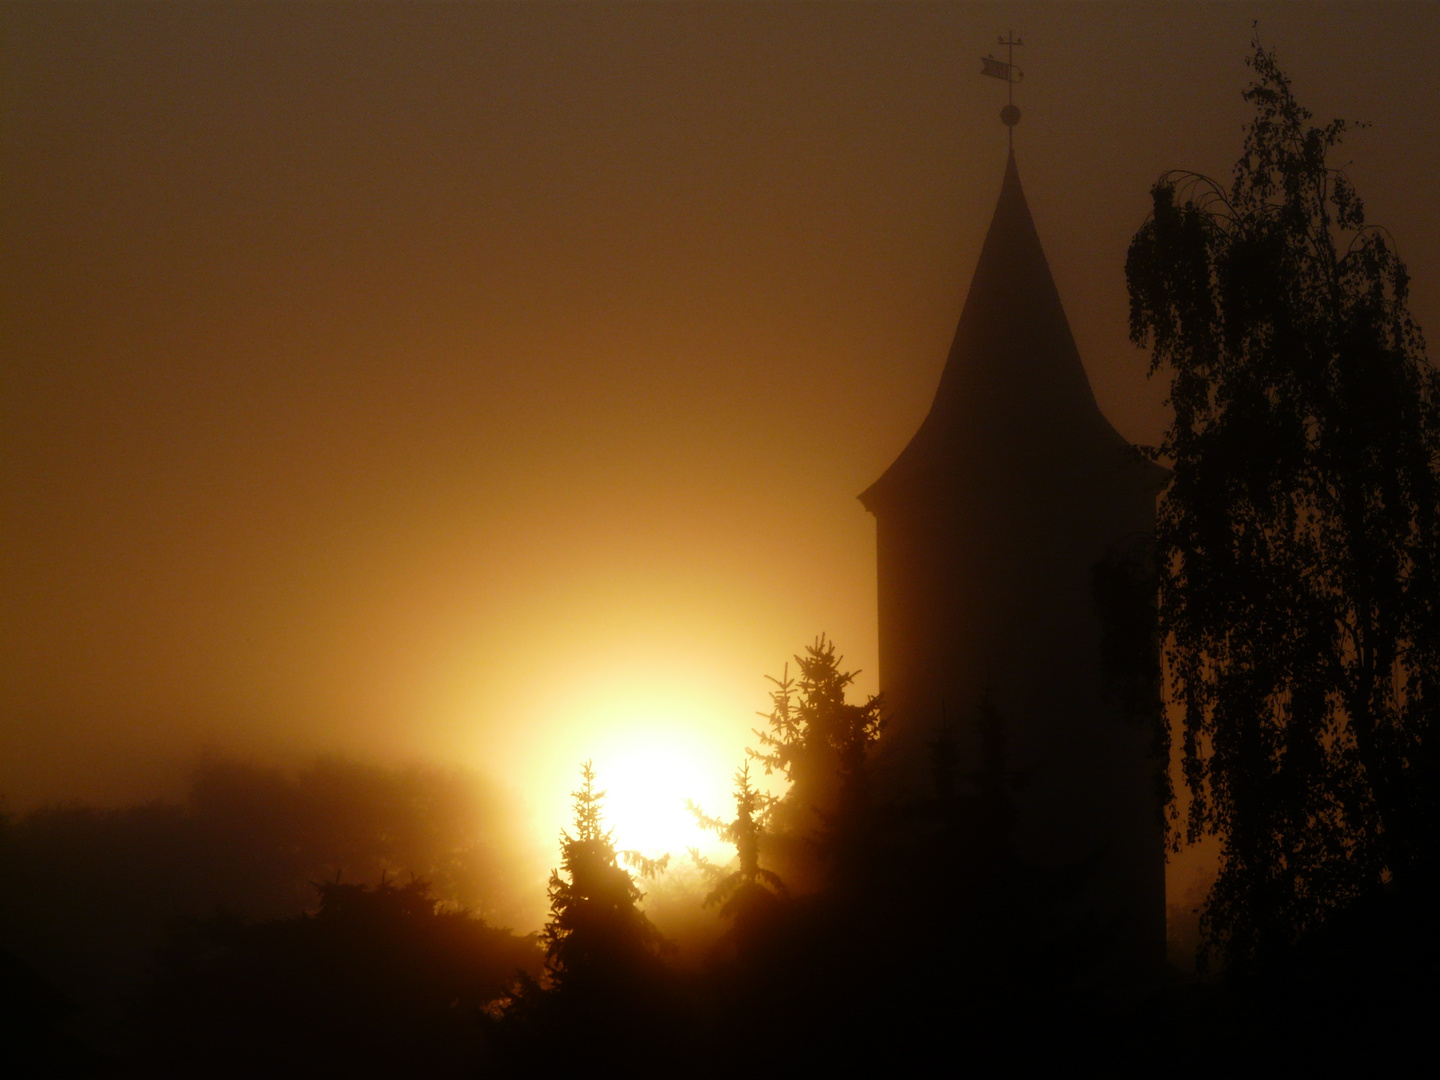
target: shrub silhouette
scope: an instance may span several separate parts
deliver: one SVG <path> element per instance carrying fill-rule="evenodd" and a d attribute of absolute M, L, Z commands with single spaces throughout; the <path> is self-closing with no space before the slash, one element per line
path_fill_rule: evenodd
<path fill-rule="evenodd" d="M 249 924 L 225 915 L 177 924 L 161 957 L 145 1018 L 141 1065 L 149 1075 L 255 1076 L 281 1074 L 462 1076 L 475 1067 L 480 1051 L 478 1028 L 483 1007 L 501 995 L 517 968 L 538 971 L 541 954 L 536 942 L 490 926 L 469 913 L 441 908 L 422 879 L 399 885 L 383 880 L 374 887 L 335 881 L 318 885 L 319 911 L 295 918 Z"/>

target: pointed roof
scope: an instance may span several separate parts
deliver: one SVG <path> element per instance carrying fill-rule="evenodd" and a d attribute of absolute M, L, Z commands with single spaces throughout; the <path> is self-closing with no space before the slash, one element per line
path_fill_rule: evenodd
<path fill-rule="evenodd" d="M 1111 462 L 1129 454 L 1129 443 L 1111 426 L 1096 403 L 1022 189 L 1012 148 L 999 197 L 932 407 L 917 433 L 886 472 L 859 499 L 872 512 L 898 494 L 953 480 L 956 476 L 1004 459 L 1007 468 L 1032 465 L 1051 471 L 1080 467 L 1100 456 Z"/>

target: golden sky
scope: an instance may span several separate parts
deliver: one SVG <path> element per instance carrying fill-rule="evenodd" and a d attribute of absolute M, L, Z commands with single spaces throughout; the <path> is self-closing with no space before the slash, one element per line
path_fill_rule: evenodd
<path fill-rule="evenodd" d="M 710 767 L 694 794 L 718 810 L 769 687 L 762 678 L 824 630 L 875 690 L 874 524 L 855 499 L 901 450 L 928 408 L 999 187 L 1005 156 L 1001 84 L 978 77 L 979 59 L 1007 27 L 1024 38 L 1016 147 L 1021 177 L 1100 405 L 1126 437 L 1152 441 L 1163 427 L 1162 392 L 1127 339 L 1123 260 L 1157 174 L 1182 167 L 1225 177 L 1239 151 L 1252 20 L 1318 116 L 1372 121 L 1345 144 L 1370 218 L 1391 228 L 1415 280 L 1412 310 L 1432 334 L 1440 323 L 1440 9 L 1428 4 L 834 4 L 105 4 L 0 7 L 0 790 L 13 810 L 56 799 L 115 801 L 172 793 L 201 749 L 286 761 L 321 752 L 461 762 L 524 792 L 547 830 L 561 819 L 584 757 L 619 775 L 639 744 Z"/>

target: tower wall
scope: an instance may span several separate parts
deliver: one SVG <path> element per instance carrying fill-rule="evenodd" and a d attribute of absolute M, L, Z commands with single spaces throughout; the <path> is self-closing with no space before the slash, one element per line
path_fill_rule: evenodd
<path fill-rule="evenodd" d="M 1117 464 L 1109 475 L 1067 476 L 1061 490 L 1021 484 L 1006 494 L 958 486 L 877 517 L 880 678 L 890 722 L 879 762 L 888 783 L 901 794 L 927 791 L 931 746 L 947 720 L 957 740 L 961 775 L 979 769 L 979 745 L 973 722 L 986 692 L 1004 721 L 1008 767 L 1025 780 L 1017 794 L 1016 854 L 1025 861 L 1052 868 L 1096 859 L 1086 893 L 1097 924 L 1113 935 L 1117 951 L 1157 965 L 1164 956 L 1164 853 L 1152 728 L 1108 691 L 1100 657 L 1104 628 L 1095 597 L 1095 567 L 1108 551 L 1125 551 L 1153 533 L 1155 494 L 1136 483 L 1135 471 Z"/>

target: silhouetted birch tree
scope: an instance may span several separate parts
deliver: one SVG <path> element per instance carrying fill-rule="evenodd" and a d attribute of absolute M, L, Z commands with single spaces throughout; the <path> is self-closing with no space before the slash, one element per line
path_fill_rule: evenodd
<path fill-rule="evenodd" d="M 1440 658 L 1440 384 L 1407 307 L 1409 277 L 1388 231 L 1366 223 L 1361 198 L 1331 158 L 1348 128 L 1342 120 L 1315 127 L 1273 54 L 1256 42 L 1250 62 L 1256 77 L 1243 96 L 1256 108 L 1229 188 L 1195 173 L 1166 173 L 1152 189 L 1153 211 L 1132 241 L 1126 265 L 1133 341 L 1152 350 L 1151 372 L 1167 371 L 1173 418 L 1155 455 L 1174 470 L 1157 523 L 1162 626 L 1170 684 L 1184 711 L 1184 777 L 1190 796 L 1187 836 L 1217 835 L 1224 846 L 1220 871 L 1203 916 L 1207 939 L 1234 961 L 1292 942 L 1333 910 L 1386 881 L 1411 875 L 1434 848 Z"/>

